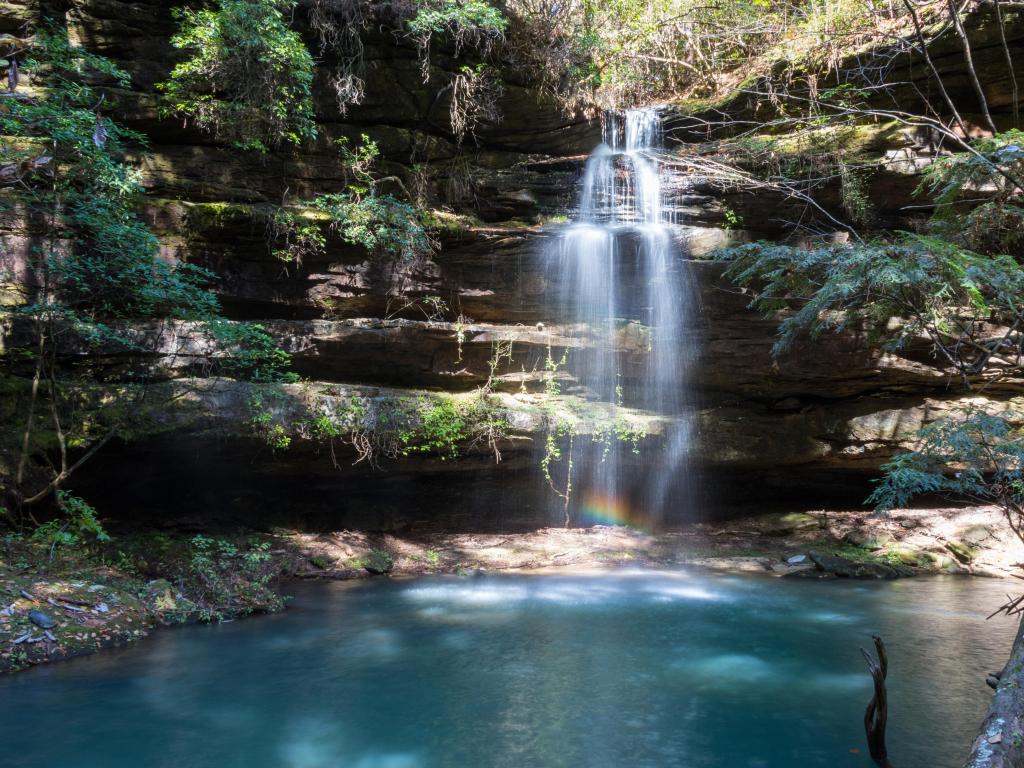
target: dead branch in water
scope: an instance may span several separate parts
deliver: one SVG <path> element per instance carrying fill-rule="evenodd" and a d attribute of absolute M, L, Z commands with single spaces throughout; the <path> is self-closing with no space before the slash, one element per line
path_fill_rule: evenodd
<path fill-rule="evenodd" d="M 869 751 L 872 760 L 882 768 L 893 768 L 887 757 L 885 739 L 887 720 L 887 693 L 886 688 L 887 666 L 887 657 L 884 644 L 880 636 L 873 636 L 877 659 L 862 647 L 860 650 L 866 661 L 874 684 L 874 694 L 865 711 L 864 722 Z"/>

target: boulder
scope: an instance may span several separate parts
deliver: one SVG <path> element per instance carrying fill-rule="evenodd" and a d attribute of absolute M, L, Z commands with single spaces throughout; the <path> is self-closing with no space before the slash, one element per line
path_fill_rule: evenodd
<path fill-rule="evenodd" d="M 889 533 L 885 531 L 873 530 L 869 528 L 863 528 L 851 531 L 844 536 L 844 540 L 853 545 L 869 550 L 879 550 L 884 548 L 892 542 L 894 537 Z"/>
<path fill-rule="evenodd" d="M 962 543 L 970 547 L 979 547 L 994 536 L 993 532 L 989 527 L 982 525 L 973 525 L 959 531 L 957 537 Z"/>
<path fill-rule="evenodd" d="M 815 530 L 822 527 L 820 519 L 814 515 L 803 513 L 787 513 L 789 514 L 767 516 L 764 520 L 762 529 L 767 536 L 786 536 L 805 531 Z"/>
<path fill-rule="evenodd" d="M 48 614 L 39 610 L 32 610 L 29 614 L 29 618 L 32 623 L 43 629 L 49 629 L 56 626 L 56 620 Z"/>
<path fill-rule="evenodd" d="M 855 561 L 841 556 L 824 554 L 812 551 L 809 554 L 819 571 L 841 578 L 862 579 L 897 579 L 901 574 L 897 569 L 880 563 Z"/>
<path fill-rule="evenodd" d="M 959 540 L 950 540 L 945 542 L 946 547 L 960 563 L 967 565 L 974 561 L 978 554 L 977 548 Z"/>
<path fill-rule="evenodd" d="M 363 567 L 368 572 L 375 575 L 384 575 L 389 573 L 393 570 L 394 564 L 393 558 L 389 553 L 382 550 L 374 549 L 366 556 Z"/>

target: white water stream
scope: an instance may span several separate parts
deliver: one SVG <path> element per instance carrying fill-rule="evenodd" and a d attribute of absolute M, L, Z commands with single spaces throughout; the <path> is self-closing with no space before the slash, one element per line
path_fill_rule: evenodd
<path fill-rule="evenodd" d="M 662 140 L 659 111 L 648 107 L 606 117 L 603 143 L 593 151 L 586 164 L 579 213 L 559 239 L 557 265 L 561 271 L 562 307 L 574 307 L 576 329 L 597 339 L 595 346 L 573 353 L 568 368 L 589 399 L 670 417 L 672 424 L 654 452 L 642 446 L 640 456 L 632 455 L 631 445 L 583 451 L 576 461 L 574 491 L 586 517 L 588 509 L 594 521 L 646 523 L 681 517 L 682 508 L 693 503 L 685 466 L 693 431 L 686 409 L 689 397 L 688 374 L 694 357 L 692 295 L 687 270 L 662 199 L 661 170 L 655 156 Z"/>

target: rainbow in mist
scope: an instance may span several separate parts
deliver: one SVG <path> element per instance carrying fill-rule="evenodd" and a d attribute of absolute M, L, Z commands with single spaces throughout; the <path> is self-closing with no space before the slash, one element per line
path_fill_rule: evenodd
<path fill-rule="evenodd" d="M 643 517 L 630 508 L 624 500 L 612 496 L 596 493 L 589 493 L 583 498 L 581 521 L 583 525 L 609 525 L 624 526 L 640 530 L 647 530 L 643 522 Z"/>

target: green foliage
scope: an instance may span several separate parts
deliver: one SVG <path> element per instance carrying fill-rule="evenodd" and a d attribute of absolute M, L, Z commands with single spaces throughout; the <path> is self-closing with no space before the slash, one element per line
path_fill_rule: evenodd
<path fill-rule="evenodd" d="M 58 491 L 57 498 L 61 516 L 41 524 L 32 533 L 32 540 L 45 544 L 53 549 L 57 547 L 78 547 L 86 543 L 105 542 L 111 540 L 98 518 L 96 510 L 83 499 L 65 491 Z"/>
<path fill-rule="evenodd" d="M 865 226 L 871 223 L 874 213 L 867 180 L 867 173 L 862 169 L 850 166 L 840 157 L 837 164 L 840 180 L 840 192 L 843 209 L 851 221 L 858 225 Z"/>
<path fill-rule="evenodd" d="M 335 442 L 347 445 L 356 452 L 356 462 L 366 461 L 375 467 L 384 459 L 396 459 L 420 454 L 437 456 L 443 461 L 455 460 L 466 453 L 486 446 L 500 460 L 497 444 L 507 435 L 509 425 L 504 409 L 485 389 L 466 399 L 444 395 L 370 399 L 353 396 L 347 399 L 325 398 L 312 408 L 313 414 L 295 424 L 294 432 L 303 438 L 327 443 L 336 465 Z M 268 417 L 267 424 L 280 423 Z"/>
<path fill-rule="evenodd" d="M 349 243 L 361 246 L 373 255 L 393 257 L 402 260 L 411 260 L 431 252 L 433 245 L 423 225 L 420 211 L 414 206 L 389 195 L 374 196 L 358 198 L 349 193 L 322 194 L 313 201 L 314 207 L 328 214 L 331 220 L 331 228 Z"/>
<path fill-rule="evenodd" d="M 456 57 L 466 48 L 472 48 L 478 55 L 487 58 L 494 46 L 504 41 L 508 20 L 500 9 L 481 0 L 416 0 L 417 13 L 407 22 L 409 33 L 418 44 L 424 83 L 430 79 L 430 44 L 433 37 L 443 37 L 453 41 Z M 484 61 L 471 66 L 465 64 L 450 76 L 448 91 L 451 128 L 459 145 L 467 134 L 475 137 L 475 130 L 479 125 L 499 122 L 501 115 L 498 103 L 503 92 L 502 81 L 496 70 Z"/>
<path fill-rule="evenodd" d="M 292 445 L 292 437 L 282 414 L 286 409 L 289 395 L 275 384 L 255 388 L 249 398 L 248 405 L 250 416 L 250 425 L 257 436 L 273 450 L 286 450 Z"/>
<path fill-rule="evenodd" d="M 975 195 L 981 190 L 991 192 L 995 200 L 1004 201 L 1022 192 L 1021 182 L 1024 178 L 1024 132 L 1012 129 L 1003 133 L 977 139 L 972 142 L 973 152 L 962 152 L 939 158 L 925 169 L 923 181 L 918 191 L 928 191 L 940 206 L 957 202 L 967 195 Z"/>
<path fill-rule="evenodd" d="M 167 112 L 191 119 L 199 127 L 241 148 L 264 152 L 285 143 L 297 145 L 316 136 L 315 113 L 312 99 L 313 59 L 299 35 L 289 27 L 285 14 L 291 14 L 296 4 L 293 0 L 217 0 L 214 9 L 177 9 L 179 32 L 170 40 L 173 46 L 189 54 L 189 58 L 174 67 L 168 80 L 160 85 Z"/>
<path fill-rule="evenodd" d="M 936 230 L 983 254 L 993 255 L 1006 254 L 1011 255 L 1019 261 L 1024 262 L 1024 207 L 1011 202 L 990 201 L 974 207 L 960 219 L 953 217 L 943 217 L 932 223 Z"/>
<path fill-rule="evenodd" d="M 1024 257 L 1024 208 L 1020 197 L 1024 189 L 1024 131 L 1010 130 L 994 136 L 976 139 L 971 145 L 972 151 L 939 158 L 927 168 L 918 191 L 931 193 L 938 205 L 931 224 L 935 232 L 967 247 L 988 255 L 1011 254 L 1019 258 Z M 973 204 L 979 196 L 987 199 L 980 205 Z"/>
<path fill-rule="evenodd" d="M 220 318 L 211 318 L 205 325 L 214 340 L 221 356 L 218 360 L 218 367 L 223 374 L 259 383 L 293 383 L 298 380 L 297 375 L 290 371 L 291 362 L 290 355 L 279 347 L 263 325 L 252 323 L 243 323 L 227 321 Z"/>
<path fill-rule="evenodd" d="M 160 258 L 157 239 L 135 212 L 142 190 L 136 171 L 121 160 L 129 143 L 141 143 L 142 138 L 99 112 L 106 99 L 105 86 L 127 87 L 129 76 L 108 61 L 69 43 L 65 33 L 39 32 L 23 68 L 37 90 L 5 100 L 0 116 L 0 133 L 12 138 L 0 147 L 0 201 L 17 206 L 28 225 L 41 228 L 31 255 L 35 280 L 33 293 L 20 304 L 4 304 L 0 313 L 29 334 L 33 342 L 4 350 L 1 360 L 12 381 L 23 383 L 12 402 L 25 427 L 21 441 L 2 445 L 15 472 L 0 479 L 26 505 L 47 499 L 96 450 L 115 435 L 127 436 L 162 404 L 144 384 L 172 375 L 170 367 L 139 362 L 149 355 L 161 355 L 163 334 L 140 332 L 140 324 L 156 320 L 190 322 L 170 326 L 194 334 L 206 333 L 223 347 L 211 356 L 210 368 L 263 380 L 281 378 L 288 361 L 261 327 L 224 323 L 216 297 L 207 287 L 213 276 L 201 268 Z M 131 370 L 109 373 L 101 366 L 62 364 L 59 349 L 125 354 Z M 59 462 L 28 462 L 29 454 L 59 454 Z M 83 449 L 83 457 L 72 464 L 68 450 Z"/>
<path fill-rule="evenodd" d="M 1024 240 L 1020 231 L 1024 210 L 1019 203 L 1024 162 L 1024 133 L 1010 131 L 974 141 L 969 150 L 932 163 L 919 190 L 933 195 L 938 205 L 929 236 L 901 234 L 894 240 L 801 249 L 758 242 L 724 251 L 719 257 L 730 262 L 726 273 L 736 282 L 755 291 L 753 306 L 769 314 L 784 312 L 775 354 L 788 350 L 797 338 L 829 331 L 866 332 L 866 344 L 895 352 L 921 340 L 969 387 L 977 381 L 1022 373 L 1024 362 L 1024 267 L 1012 255 Z M 915 450 L 897 455 L 883 467 L 885 476 L 868 500 L 880 509 L 903 506 L 921 494 L 936 494 L 1000 505 L 1018 536 L 1024 537 L 1024 442 L 1018 413 L 997 414 L 974 406 L 961 414 L 945 417 L 922 429 Z M 987 201 L 976 205 L 979 194 Z"/>
<path fill-rule="evenodd" d="M 918 495 L 935 493 L 987 503 L 995 503 L 1003 508 L 1019 536 L 1024 522 L 1024 432 L 1021 428 L 1022 413 L 994 414 L 973 406 L 957 416 L 940 419 L 920 430 L 920 442 L 914 451 L 897 455 L 883 467 L 885 475 L 867 501 L 882 510 L 905 506 Z"/>
<path fill-rule="evenodd" d="M 52 292 L 39 302 L 14 310 L 33 317 L 45 312 L 79 326 L 79 331 L 95 341 L 124 340 L 105 324 L 112 320 L 156 316 L 191 319 L 208 316 L 217 306 L 214 296 L 202 287 L 212 277 L 205 270 L 186 264 L 173 265 L 157 258 L 157 240 L 134 211 L 142 190 L 136 172 L 120 160 L 127 142 L 141 142 L 142 138 L 93 110 L 104 101 L 91 82 L 106 79 L 116 86 L 127 86 L 129 76 L 108 61 L 69 44 L 66 35 L 44 32 L 37 35 L 37 45 L 22 69 L 46 91 L 37 99 L 10 99 L 0 117 L 0 133 L 23 140 L 3 145 L 3 162 L 15 162 L 35 170 L 10 192 L 12 197 L 42 215 L 56 215 L 54 226 L 66 228 L 75 234 L 71 253 L 59 253 L 55 243 L 40 248 L 36 254 L 46 275 L 60 286 L 59 296 Z"/>
<path fill-rule="evenodd" d="M 511 0 L 504 8 L 510 18 L 508 47 L 569 109 L 594 105 L 617 108 L 685 97 L 693 101 L 694 112 L 711 105 L 739 83 L 753 84 L 762 76 L 773 76 L 782 102 L 788 89 L 798 80 L 814 95 L 845 105 L 858 84 L 845 82 L 837 87 L 824 89 L 821 75 L 836 68 L 841 60 L 867 43 L 914 36 L 909 13 L 902 4 L 884 6 L 870 0 L 826 0 L 810 3 L 799 0 L 733 0 L 712 4 L 691 0 Z M 936 5 L 916 4 L 926 26 L 936 15 Z M 866 67 L 870 74 L 850 70 L 851 80 L 863 73 L 875 93 L 878 86 L 871 67 Z"/>
<path fill-rule="evenodd" d="M 228 539 L 217 539 L 197 534 L 190 542 L 190 554 L 187 565 L 180 577 L 186 592 L 191 595 L 201 618 L 208 621 L 260 611 L 278 609 L 282 603 L 281 599 L 273 590 L 271 584 L 276 576 L 276 565 L 271 557 L 269 541 L 251 540 L 241 547 Z"/>
<path fill-rule="evenodd" d="M 366 192 L 366 188 L 360 188 L 359 185 L 372 185 L 374 181 L 374 170 L 380 156 L 380 151 L 377 143 L 364 133 L 360 138 L 360 143 L 354 147 L 346 136 L 335 141 L 346 178 L 350 181 L 349 190 L 355 194 L 361 194 Z"/>
<path fill-rule="evenodd" d="M 0 113 L 0 132 L 26 140 L 8 150 L 42 170 L 11 191 L 12 197 L 42 215 L 56 215 L 56 226 L 74 234 L 71 252 L 62 252 L 52 243 L 36 252 L 50 289 L 40 301 L 8 310 L 26 316 L 60 318 L 93 343 L 130 343 L 112 322 L 154 317 L 204 321 L 216 318 L 220 308 L 214 294 L 204 287 L 214 276 L 206 270 L 185 263 L 173 264 L 158 257 L 158 242 L 134 210 L 142 191 L 136 172 L 120 160 L 127 142 L 141 142 L 143 138 L 93 111 L 104 100 L 88 82 L 105 77 L 124 87 L 129 76 L 107 61 L 70 44 L 65 35 L 41 33 L 33 56 L 24 64 L 24 71 L 46 89 L 42 99 L 9 100 L 6 111 Z"/>
<path fill-rule="evenodd" d="M 403 446 L 403 455 L 414 453 L 435 453 L 440 455 L 442 460 L 458 458 L 461 444 L 467 439 L 469 432 L 466 413 L 451 399 L 430 400 L 420 399 L 418 409 L 418 422 L 398 434 Z"/>
<path fill-rule="evenodd" d="M 515 50 L 540 73 L 548 88 L 571 107 L 596 99 L 604 108 L 654 102 L 659 96 L 698 88 L 711 91 L 715 78 L 765 48 L 772 38 L 767 18 L 771 11 L 756 0 L 709 5 L 685 0 L 568 0 L 558 3 L 535 0 L 521 0 L 512 4 L 510 12 L 515 20 L 509 32 Z"/>
<path fill-rule="evenodd" d="M 370 572 L 378 574 L 385 574 L 390 572 L 394 566 L 394 559 L 390 552 L 376 548 L 369 551 L 362 561 L 362 567 Z"/>
<path fill-rule="evenodd" d="M 417 39 L 428 41 L 432 35 L 451 35 L 458 48 L 468 45 L 480 46 L 481 44 L 501 37 L 508 26 L 508 21 L 499 9 L 481 0 L 417 0 L 418 9 L 416 14 L 408 23 L 409 30 Z"/>
<path fill-rule="evenodd" d="M 322 194 L 310 202 L 313 208 L 327 215 L 327 227 L 346 243 L 362 247 L 373 257 L 410 261 L 431 253 L 435 245 L 424 223 L 423 211 L 390 195 L 362 197 L 350 192 Z M 272 216 L 271 229 L 274 255 L 286 263 L 300 263 L 305 259 L 323 256 L 327 250 L 327 240 L 320 221 L 289 208 L 278 208 Z"/>
<path fill-rule="evenodd" d="M 753 306 L 769 314 L 796 307 L 782 322 L 775 353 L 783 353 L 802 335 L 816 336 L 825 331 L 868 330 L 868 343 L 896 351 L 916 338 L 927 338 L 960 375 L 977 375 L 1020 340 L 1013 329 L 1024 322 L 1024 268 L 1010 257 L 983 257 L 937 238 L 905 234 L 894 242 L 877 241 L 863 245 L 832 245 L 808 250 L 766 243 L 748 244 L 724 251 L 719 258 L 730 262 L 726 274 L 739 284 L 756 288 Z M 1010 365 L 1019 365 L 1011 353 Z"/>
<path fill-rule="evenodd" d="M 280 207 L 275 210 L 270 218 L 269 227 L 272 255 L 284 263 L 301 266 L 305 259 L 323 254 L 326 250 L 327 240 L 320 223 L 314 218 L 305 215 L 290 208 Z"/>
<path fill-rule="evenodd" d="M 373 188 L 376 182 L 375 165 L 380 152 L 376 143 L 363 133 L 360 145 L 352 147 L 347 138 L 337 141 L 343 172 L 347 182 L 345 191 L 320 195 L 307 203 L 312 209 L 326 215 L 329 229 L 347 243 L 363 247 L 373 256 L 407 261 L 429 254 L 435 246 L 426 227 L 426 216 L 422 210 L 389 194 L 373 195 Z M 280 207 L 272 214 L 269 226 L 273 254 L 283 261 L 300 263 L 304 258 L 321 256 L 326 253 L 327 239 L 317 218 L 290 208 Z"/>

